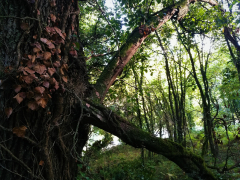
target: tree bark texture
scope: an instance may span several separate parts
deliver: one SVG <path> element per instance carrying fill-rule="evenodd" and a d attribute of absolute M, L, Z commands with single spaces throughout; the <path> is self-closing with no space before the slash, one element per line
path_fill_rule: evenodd
<path fill-rule="evenodd" d="M 78 122 L 81 120 L 72 109 L 72 105 L 78 103 L 80 99 L 85 95 L 84 91 L 88 88 L 85 67 L 85 60 L 80 58 L 76 58 L 77 54 L 72 48 L 72 42 L 76 41 L 72 35 L 77 34 L 78 21 L 77 16 L 79 13 L 77 1 L 60 0 L 56 1 L 42 0 L 29 1 L 25 0 L 21 1 L 15 0 L 4 0 L 0 2 L 0 35 L 1 39 L 0 46 L 0 77 L 1 81 L 0 100 L 0 179 L 30 179 L 67 180 L 74 179 L 77 175 L 77 164 L 83 148 L 88 138 L 89 129 L 89 125 Z M 71 67 L 67 66 L 71 63 Z"/>

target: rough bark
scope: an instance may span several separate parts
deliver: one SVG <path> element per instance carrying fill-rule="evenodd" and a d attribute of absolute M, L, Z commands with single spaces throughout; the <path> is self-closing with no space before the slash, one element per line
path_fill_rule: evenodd
<path fill-rule="evenodd" d="M 75 97 L 83 97 L 87 86 L 87 81 L 85 69 L 85 60 L 73 56 L 71 52 L 71 43 L 77 41 L 71 36 L 77 32 L 78 20 L 76 16 L 78 13 L 78 5 L 77 1 L 60 0 L 57 1 L 39 0 L 32 1 L 4 0 L 0 2 L 0 36 L 1 40 L 0 45 L 0 87 L 0 179 L 33 179 L 66 180 L 75 179 L 78 173 L 77 164 L 82 150 L 88 138 L 89 129 L 89 125 L 80 123 L 81 118 L 74 116 L 77 114 L 72 111 L 72 104 L 79 103 L 81 100 Z M 68 75 L 68 84 L 64 83 L 63 77 Z M 38 68 L 40 65 L 44 68 L 43 72 Z M 52 74 L 50 71 L 55 69 L 56 72 Z M 67 68 L 67 63 L 71 64 L 71 67 Z M 45 56 L 43 54 L 48 54 L 50 58 Z M 31 75 L 35 79 L 30 79 Z M 57 63 L 57 66 L 52 64 Z"/>

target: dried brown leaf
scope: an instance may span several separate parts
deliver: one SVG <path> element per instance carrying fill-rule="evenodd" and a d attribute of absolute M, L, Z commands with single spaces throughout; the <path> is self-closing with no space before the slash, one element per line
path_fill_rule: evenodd
<path fill-rule="evenodd" d="M 37 86 L 39 87 L 35 87 L 34 90 L 36 93 L 43 94 L 45 90 L 45 88 L 41 86 Z"/>
<path fill-rule="evenodd" d="M 35 42 L 33 45 L 42 51 L 41 44 L 39 42 Z"/>
<path fill-rule="evenodd" d="M 49 40 L 45 38 L 40 38 L 40 39 L 43 43 L 47 44 L 49 49 L 51 49 L 55 48 L 55 45 Z"/>
<path fill-rule="evenodd" d="M 21 85 L 17 85 L 14 90 L 17 94 L 21 89 L 23 87 Z"/>
<path fill-rule="evenodd" d="M 42 85 L 47 88 L 49 88 L 50 84 L 48 81 L 44 81 Z"/>
<path fill-rule="evenodd" d="M 40 52 L 40 49 L 36 47 L 34 47 L 33 50 L 34 53 L 36 53 Z"/>
<path fill-rule="evenodd" d="M 38 100 L 37 103 L 37 104 L 43 108 L 46 108 L 47 104 L 47 99 L 43 98 L 42 98 Z"/>
<path fill-rule="evenodd" d="M 24 137 L 26 132 L 27 128 L 26 126 L 22 126 L 18 127 L 14 127 L 12 130 L 13 134 L 14 134 L 19 137 Z"/>
<path fill-rule="evenodd" d="M 36 72 L 31 69 L 27 67 L 25 67 L 24 70 L 30 74 L 32 74 Z"/>
<path fill-rule="evenodd" d="M 40 160 L 39 165 L 42 166 L 43 166 L 44 162 L 43 160 Z"/>
<path fill-rule="evenodd" d="M 32 100 L 33 101 L 29 101 L 28 104 L 28 108 L 34 111 L 35 110 L 38 108 L 38 105 L 36 101 Z"/>
<path fill-rule="evenodd" d="M 48 68 L 48 72 L 50 75 L 51 77 L 56 71 L 56 69 L 54 68 Z"/>
<path fill-rule="evenodd" d="M 65 36 L 63 35 L 61 31 L 58 27 L 54 27 L 55 31 L 58 33 L 61 38 L 65 40 Z"/>
<path fill-rule="evenodd" d="M 35 35 L 34 34 L 33 39 L 37 39 L 37 35 Z"/>
<path fill-rule="evenodd" d="M 58 68 L 59 67 L 61 66 L 60 61 L 55 61 L 53 64 L 53 66 Z"/>
<path fill-rule="evenodd" d="M 36 76 L 33 74 L 29 74 L 31 75 L 23 76 L 22 78 L 27 84 L 31 84 L 32 83 L 34 79 L 35 79 L 37 78 L 33 76 Z"/>
<path fill-rule="evenodd" d="M 10 106 L 9 108 L 5 108 L 5 113 L 7 117 L 8 118 L 9 118 L 13 111 L 13 110 Z"/>
<path fill-rule="evenodd" d="M 56 20 L 56 16 L 52 14 L 50 14 L 51 21 L 55 22 Z"/>
<path fill-rule="evenodd" d="M 29 27 L 28 23 L 23 23 L 25 22 L 21 23 L 20 28 L 21 26 L 21 29 L 25 31 L 26 29 L 27 31 Z"/>
<path fill-rule="evenodd" d="M 17 101 L 19 104 L 24 100 L 22 99 L 24 98 L 20 97 L 19 93 L 15 96 L 14 97 Z"/>
<path fill-rule="evenodd" d="M 49 52 L 44 52 L 43 58 L 45 59 L 43 60 L 49 60 L 50 59 L 52 54 Z"/>
<path fill-rule="evenodd" d="M 67 77 L 67 76 L 63 76 L 62 79 L 66 84 L 68 80 Z"/>
<path fill-rule="evenodd" d="M 36 64 L 38 65 L 34 66 L 34 70 L 39 74 L 41 75 L 47 70 L 46 66 L 41 64 Z"/>
<path fill-rule="evenodd" d="M 32 55 L 28 55 L 28 57 L 31 61 L 32 58 Z"/>

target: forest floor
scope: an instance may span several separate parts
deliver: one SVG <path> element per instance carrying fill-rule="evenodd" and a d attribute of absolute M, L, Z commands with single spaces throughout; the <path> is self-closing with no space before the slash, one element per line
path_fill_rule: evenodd
<path fill-rule="evenodd" d="M 90 160 L 87 167 L 85 172 L 80 172 L 78 179 L 95 180 L 193 180 L 189 177 L 175 164 L 164 157 L 160 155 L 155 154 L 151 154 L 151 157 L 148 156 L 148 152 L 145 150 L 144 166 L 141 157 L 141 149 L 137 149 L 127 145 L 118 145 L 104 151 L 93 159 Z M 226 174 L 218 174 L 217 172 L 213 172 L 219 179 L 224 180 L 240 180 L 240 175 L 238 171 L 233 171 Z"/>

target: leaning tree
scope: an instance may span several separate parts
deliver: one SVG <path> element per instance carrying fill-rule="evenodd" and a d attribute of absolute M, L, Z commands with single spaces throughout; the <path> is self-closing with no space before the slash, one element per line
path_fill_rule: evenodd
<path fill-rule="evenodd" d="M 73 179 L 77 176 L 77 164 L 81 164 L 81 152 L 88 139 L 89 125 L 93 125 L 117 136 L 125 142 L 135 147 L 144 148 L 156 153 L 161 154 L 175 163 L 193 178 L 216 179 L 206 167 L 202 158 L 196 155 L 174 142 L 157 138 L 141 130 L 123 118 L 102 105 L 103 100 L 109 89 L 128 62 L 151 32 L 159 28 L 172 18 L 180 19 L 184 17 L 188 11 L 188 6 L 198 0 L 182 0 L 148 16 L 147 23 L 135 28 L 105 68 L 94 85 L 89 84 L 83 46 L 76 51 L 76 43 L 80 44 L 79 33 L 79 6 L 77 0 L 1 0 L 0 5 L 0 122 L 0 179 L 46 179 L 50 180 Z M 207 3 L 213 6 L 218 5 L 214 0 L 201 0 L 202 3 Z"/>

